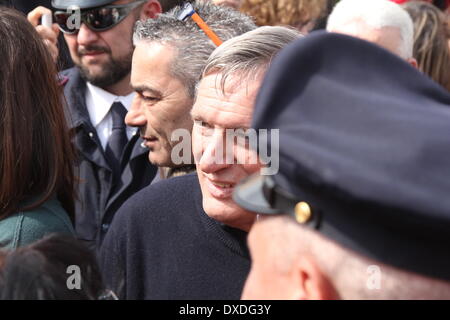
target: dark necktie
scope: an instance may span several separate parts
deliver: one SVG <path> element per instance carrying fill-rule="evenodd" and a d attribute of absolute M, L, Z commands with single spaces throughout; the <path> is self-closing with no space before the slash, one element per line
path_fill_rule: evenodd
<path fill-rule="evenodd" d="M 115 177 L 119 177 L 121 173 L 120 166 L 120 162 L 123 151 L 128 140 L 126 133 L 126 126 L 124 120 L 127 111 L 123 105 L 119 102 L 114 102 L 111 107 L 110 111 L 112 116 L 112 130 L 105 151 L 107 158 L 108 162 L 111 166 Z"/>

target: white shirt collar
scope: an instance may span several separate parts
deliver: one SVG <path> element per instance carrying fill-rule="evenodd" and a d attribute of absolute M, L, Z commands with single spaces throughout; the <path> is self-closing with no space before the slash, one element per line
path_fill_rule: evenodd
<path fill-rule="evenodd" d="M 87 107 L 91 122 L 95 128 L 103 120 L 108 113 L 112 104 L 115 102 L 120 101 L 128 111 L 130 109 L 135 93 L 133 92 L 126 96 L 117 96 L 110 93 L 102 89 L 87 82 L 87 89 L 86 95 Z"/>

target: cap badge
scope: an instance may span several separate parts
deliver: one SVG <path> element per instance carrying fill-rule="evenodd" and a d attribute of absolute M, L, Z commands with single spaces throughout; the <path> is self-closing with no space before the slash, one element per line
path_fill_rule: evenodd
<path fill-rule="evenodd" d="M 312 211 L 308 203 L 304 202 L 298 202 L 295 206 L 294 210 L 296 219 L 298 223 L 303 224 L 309 221 L 312 215 Z"/>

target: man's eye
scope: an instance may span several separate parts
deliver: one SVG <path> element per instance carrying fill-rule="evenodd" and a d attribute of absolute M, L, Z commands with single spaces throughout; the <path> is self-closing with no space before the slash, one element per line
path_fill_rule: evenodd
<path fill-rule="evenodd" d="M 194 124 L 198 129 L 198 133 L 199 132 L 204 136 L 212 136 L 214 131 L 214 127 L 204 121 L 196 120 L 195 119 Z"/>
<path fill-rule="evenodd" d="M 144 101 L 153 102 L 158 100 L 158 98 L 151 96 L 142 95 L 142 98 Z"/>
<path fill-rule="evenodd" d="M 209 129 L 213 129 L 214 127 L 208 123 L 206 122 L 202 122 L 202 126 L 205 128 Z"/>
<path fill-rule="evenodd" d="M 209 124 L 203 121 L 199 120 L 195 120 L 195 124 L 203 128 L 205 128 L 210 129 L 214 127 Z"/>
<path fill-rule="evenodd" d="M 160 97 L 150 94 L 147 92 L 140 91 L 136 91 L 138 95 L 139 98 L 145 102 L 155 102 L 160 100 Z"/>

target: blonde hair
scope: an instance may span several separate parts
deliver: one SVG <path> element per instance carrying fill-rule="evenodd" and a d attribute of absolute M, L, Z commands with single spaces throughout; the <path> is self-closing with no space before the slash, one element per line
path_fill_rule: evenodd
<path fill-rule="evenodd" d="M 257 25 L 261 26 L 268 25 L 272 26 L 279 25 L 287 25 L 295 27 L 299 29 L 325 15 L 327 7 L 327 0 L 244 0 L 240 10 L 254 18 Z"/>
<path fill-rule="evenodd" d="M 450 76 L 449 72 L 450 64 L 450 55 L 448 45 L 448 25 L 444 14 L 434 6 L 425 2 L 413 1 L 402 6 L 410 15 L 414 23 L 414 45 L 413 54 L 417 61 L 420 70 L 432 78 L 436 82 L 443 86 L 450 91 Z"/>

